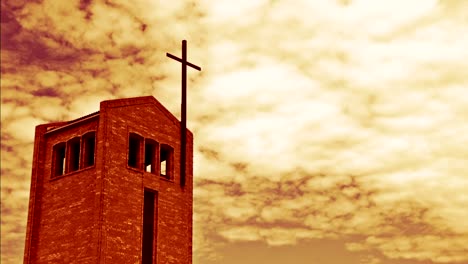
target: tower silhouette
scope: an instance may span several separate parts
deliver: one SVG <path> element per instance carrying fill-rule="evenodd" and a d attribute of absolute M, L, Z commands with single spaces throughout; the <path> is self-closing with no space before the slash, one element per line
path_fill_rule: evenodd
<path fill-rule="evenodd" d="M 181 184 L 180 158 L 181 154 L 181 123 L 152 96 L 102 101 L 99 111 L 71 121 L 45 124 L 36 127 L 24 263 L 95 263 L 192 264 L 193 161 L 193 134 L 186 130 L 186 174 L 185 183 Z"/>

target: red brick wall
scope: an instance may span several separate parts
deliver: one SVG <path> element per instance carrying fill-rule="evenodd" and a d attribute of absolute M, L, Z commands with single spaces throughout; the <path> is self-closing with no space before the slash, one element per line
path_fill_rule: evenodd
<path fill-rule="evenodd" d="M 104 179 L 104 198 L 103 202 L 104 228 L 103 253 L 108 263 L 138 263 L 141 258 L 141 251 L 143 203 L 144 188 L 148 188 L 157 192 L 158 206 L 157 211 L 158 221 L 156 245 L 157 249 L 157 263 L 191 263 L 192 217 L 192 149 L 193 141 L 190 133 L 187 139 L 188 152 L 187 165 L 188 170 L 186 186 L 182 189 L 180 185 L 180 173 L 179 169 L 180 145 L 179 124 L 169 117 L 163 112 L 155 108 L 153 102 L 149 100 L 142 104 L 129 106 L 124 103 L 104 103 L 101 107 L 101 118 L 107 119 L 106 136 L 106 155 Z M 173 181 L 169 181 L 156 175 L 127 167 L 127 154 L 128 136 L 130 132 L 138 134 L 145 138 L 153 139 L 161 144 L 168 144 L 174 149 L 173 170 Z"/>
<path fill-rule="evenodd" d="M 97 131 L 97 120 L 96 119 L 70 127 L 51 133 L 45 134 L 46 129 L 42 129 L 36 137 L 40 144 L 35 150 L 34 162 L 37 169 L 33 171 L 33 178 L 35 189 L 31 189 L 30 203 L 34 203 L 35 213 L 31 223 L 28 222 L 28 230 L 35 220 L 35 225 L 31 234 L 27 238 L 27 245 L 31 246 L 30 257 L 30 263 L 57 263 L 61 262 L 74 263 L 96 263 L 97 255 L 92 245 L 97 241 L 93 241 L 93 216 L 95 195 L 94 190 L 96 172 L 94 166 L 63 175 L 55 178 L 51 178 L 52 166 L 52 149 L 55 144 L 66 141 L 74 137 L 82 135 L 89 131 Z"/>

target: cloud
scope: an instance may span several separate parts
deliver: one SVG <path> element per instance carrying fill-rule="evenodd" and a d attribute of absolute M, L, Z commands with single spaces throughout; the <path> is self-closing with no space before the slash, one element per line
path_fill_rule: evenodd
<path fill-rule="evenodd" d="M 383 238 L 375 237 L 369 237 L 366 241 L 367 245 L 378 247 L 385 255 L 392 259 L 432 260 L 437 263 L 461 263 L 467 260 L 466 257 L 466 249 L 465 245 L 467 237 L 455 237 L 451 239 L 443 239 L 439 236 L 433 235 L 415 235 L 417 236 L 403 237 L 387 237 Z M 359 247 L 355 248 L 351 247 L 354 250 L 362 250 Z"/>
<path fill-rule="evenodd" d="M 466 66 L 466 40 L 460 32 L 465 29 L 457 16 L 451 17 L 446 4 L 426 1 L 411 7 L 402 2 L 382 7 L 361 1 L 344 6 L 311 2 L 320 12 L 305 8 L 304 4 L 286 7 L 285 2 L 276 2 L 272 5 L 249 6 L 247 10 L 256 9 L 258 15 L 249 18 L 249 27 L 241 22 L 237 28 L 217 34 L 218 38 L 236 38 L 237 51 L 230 42 L 222 42 L 214 54 L 221 57 L 224 50 L 231 55 L 219 70 L 220 76 L 207 85 L 206 91 L 222 113 L 212 116 L 209 123 L 196 124 L 199 134 L 198 145 L 216 154 L 216 160 L 199 158 L 197 188 L 215 188 L 217 192 L 196 197 L 205 207 L 195 208 L 201 213 L 223 216 L 218 223 L 209 222 L 223 230 L 219 233 L 229 241 L 263 241 L 271 245 L 294 244 L 301 240 L 325 237 L 340 239 L 354 237 L 354 246 L 379 251 L 391 259 L 425 260 L 444 263 L 467 261 L 459 245 L 446 254 L 441 245 L 450 243 L 453 237 L 466 242 L 466 226 L 458 221 L 466 216 L 466 162 L 468 154 L 462 147 L 468 143 L 466 121 L 466 102 L 461 95 L 467 80 L 462 72 Z M 418 245 L 395 250 L 388 246 L 386 237 Z M 231 185 L 240 186 L 235 194 L 223 193 Z M 217 167 L 225 173 L 215 175 L 203 172 L 205 167 L 215 172 Z M 378 237 L 376 244 L 366 245 L 367 237 Z M 265 231 L 284 227 L 289 233 Z M 425 249 L 423 239 L 432 244 Z M 206 150 L 197 154 L 206 157 Z M 378 23 L 368 23 L 378 17 Z M 261 16 L 268 11 L 269 17 Z"/>
<path fill-rule="evenodd" d="M 3 1 L 2 6 L 2 215 L 2 233 L 8 231 L 6 239 L 2 239 L 2 261 L 15 264 L 21 258 L 32 151 L 32 132 L 35 124 L 75 118 L 98 110 L 98 102 L 106 99 L 153 94 L 173 113 L 179 114 L 179 64 L 165 58 L 165 52 L 178 54 L 181 39 L 188 39 L 190 60 L 203 68 L 202 72 L 189 75 L 189 125 L 195 136 L 194 261 L 220 261 L 219 248 L 238 241 L 260 241 L 272 246 L 297 245 L 307 240 L 330 239 L 346 241 L 348 251 L 372 252 L 364 261 L 368 263 L 395 261 L 426 261 L 436 263 L 454 263 L 467 261 L 463 247 L 467 242 L 468 225 L 459 220 L 467 217 L 467 132 L 468 101 L 464 95 L 468 81 L 465 74 L 468 58 L 465 20 L 468 7 L 463 1 L 396 1 L 384 4 L 371 1 L 307 1 L 291 4 L 285 1 L 200 2 L 185 1 L 170 4 L 160 1 L 26 1 Z"/>

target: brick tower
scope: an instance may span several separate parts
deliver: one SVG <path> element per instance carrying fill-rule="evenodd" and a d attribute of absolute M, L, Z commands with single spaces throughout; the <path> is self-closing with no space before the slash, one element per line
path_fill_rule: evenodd
<path fill-rule="evenodd" d="M 24 263 L 94 263 L 192 264 L 193 147 L 193 135 L 187 130 L 186 141 L 186 180 L 181 182 L 180 163 L 180 122 L 152 96 L 140 97 L 105 101 L 101 102 L 99 111 L 71 121 L 39 125 L 36 128 Z"/>

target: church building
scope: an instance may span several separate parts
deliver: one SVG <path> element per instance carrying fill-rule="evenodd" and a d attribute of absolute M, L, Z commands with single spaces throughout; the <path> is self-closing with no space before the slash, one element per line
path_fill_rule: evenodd
<path fill-rule="evenodd" d="M 99 111 L 71 121 L 43 124 L 36 127 L 24 262 L 26 264 L 74 263 L 87 264 L 115 263 L 150 264 L 192 264 L 193 162 L 193 135 L 189 130 L 183 131 L 180 121 L 152 96 L 132 98 L 110 100 L 101 102 Z M 185 166 L 181 166 L 181 150 L 186 153 L 182 160 Z M 181 136 L 185 142 L 181 145 Z"/>

